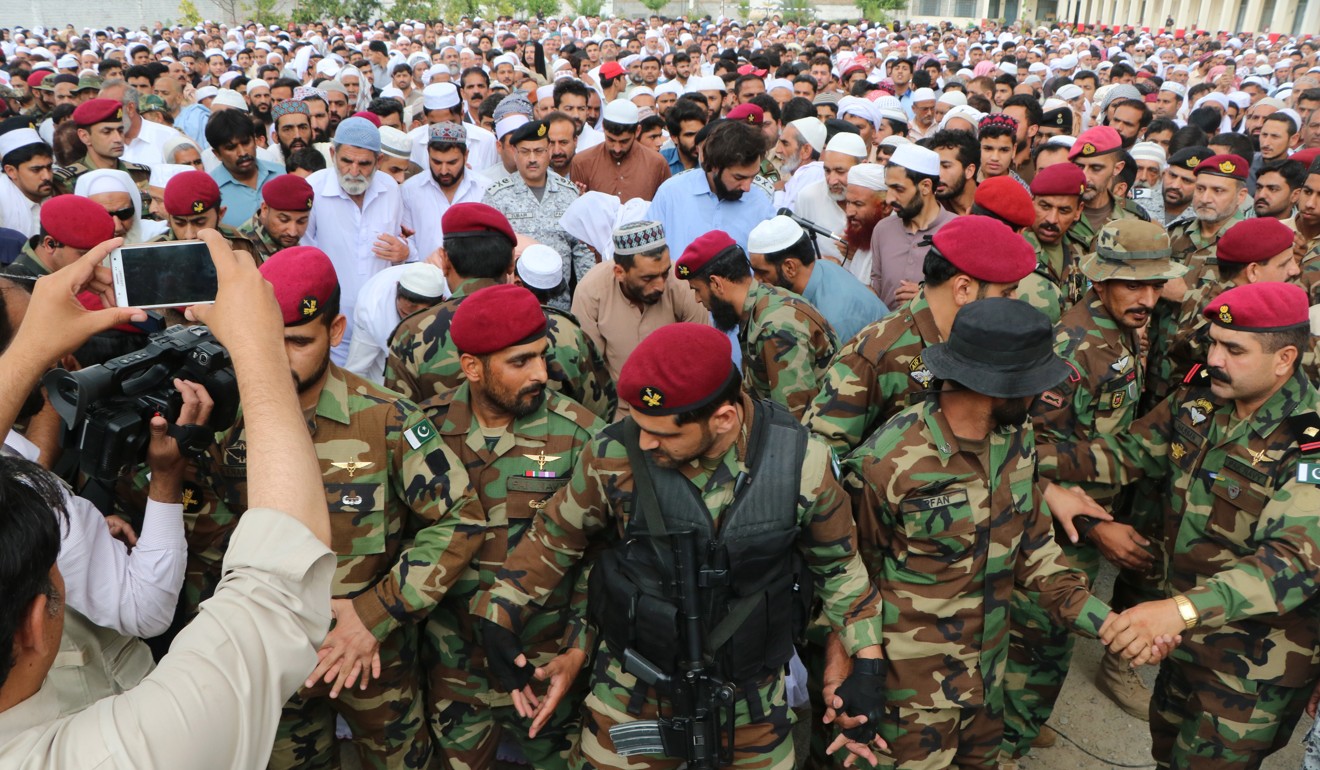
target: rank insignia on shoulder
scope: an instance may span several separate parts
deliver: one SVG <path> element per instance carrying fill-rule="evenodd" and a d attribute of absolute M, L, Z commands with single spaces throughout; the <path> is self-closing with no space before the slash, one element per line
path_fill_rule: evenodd
<path fill-rule="evenodd" d="M 1039 397 L 1042 402 L 1054 408 L 1059 408 L 1063 407 L 1065 403 L 1063 397 L 1059 394 L 1051 390 L 1048 390 L 1041 393 Z"/>
<path fill-rule="evenodd" d="M 1298 447 L 1303 452 L 1311 452 L 1320 450 L 1320 414 L 1313 412 L 1305 412 L 1289 418 L 1289 422 L 1296 434 Z"/>
<path fill-rule="evenodd" d="M 1183 380 L 1183 384 L 1189 384 L 1200 383 L 1209 378 L 1209 373 L 1202 364 L 1195 364 Z"/>

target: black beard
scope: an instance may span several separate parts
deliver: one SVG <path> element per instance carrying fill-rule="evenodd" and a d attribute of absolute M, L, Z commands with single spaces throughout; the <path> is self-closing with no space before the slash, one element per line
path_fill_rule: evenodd
<path fill-rule="evenodd" d="M 710 310 L 714 324 L 719 329 L 726 332 L 731 331 L 739 326 L 740 320 L 737 309 L 730 303 L 716 297 L 710 296 L 711 305 Z"/>
<path fill-rule="evenodd" d="M 896 212 L 903 222 L 910 222 L 924 210 L 924 202 L 919 194 L 914 196 L 911 202 L 905 206 L 901 206 L 895 209 Z"/>
<path fill-rule="evenodd" d="M 721 178 L 721 172 L 717 172 L 713 177 L 713 187 L 718 199 L 724 201 L 739 201 L 744 194 L 742 190 L 732 190 L 724 185 Z"/>
<path fill-rule="evenodd" d="M 307 380 L 303 380 L 298 377 L 297 372 L 293 373 L 293 377 L 297 391 L 300 395 L 305 393 L 317 386 L 327 372 L 331 360 L 328 354 L 318 368 Z"/>
<path fill-rule="evenodd" d="M 1022 399 L 1011 399 L 992 408 L 991 416 L 999 427 L 1009 427 L 1022 425 L 1027 417 L 1028 407 L 1026 401 Z"/>
<path fill-rule="evenodd" d="M 938 192 L 934 195 L 938 200 L 945 201 L 954 200 L 964 191 L 966 182 L 965 176 L 959 176 L 956 188 L 949 187 L 942 193 Z"/>

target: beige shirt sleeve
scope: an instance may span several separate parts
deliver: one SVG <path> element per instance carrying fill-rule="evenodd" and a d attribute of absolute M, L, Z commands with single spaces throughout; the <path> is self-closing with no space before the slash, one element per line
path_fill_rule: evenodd
<path fill-rule="evenodd" d="M 299 522 L 277 510 L 255 509 L 243 513 L 224 560 L 225 574 L 213 598 L 203 604 L 199 616 L 181 632 L 156 670 L 132 691 L 97 702 L 77 715 L 47 722 L 42 716 L 47 689 L 0 715 L 0 768 L 44 769 L 119 768 L 140 770 L 233 768 L 239 770 L 266 766 L 282 707 L 316 664 L 316 650 L 330 625 L 330 587 L 336 563 L 334 555 Z"/>

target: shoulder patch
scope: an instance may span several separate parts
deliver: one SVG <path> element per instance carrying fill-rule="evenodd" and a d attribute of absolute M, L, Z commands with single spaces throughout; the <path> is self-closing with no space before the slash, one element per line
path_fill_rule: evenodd
<path fill-rule="evenodd" d="M 1304 413 L 1290 417 L 1288 421 L 1295 433 L 1298 446 L 1302 452 L 1311 452 L 1320 450 L 1320 414 L 1308 411 Z"/>
<path fill-rule="evenodd" d="M 432 424 L 429 419 L 424 418 L 415 425 L 404 432 L 404 438 L 412 449 L 419 449 L 438 437 L 438 433 Z"/>
<path fill-rule="evenodd" d="M 1065 403 L 1063 397 L 1059 394 L 1051 390 L 1047 390 L 1040 394 L 1039 398 L 1044 403 L 1053 408 L 1059 408 L 1063 407 Z"/>
<path fill-rule="evenodd" d="M 1081 374 L 1073 363 L 1065 361 L 1072 373 L 1068 376 L 1068 382 L 1076 384 L 1075 383 L 1081 382 L 1082 378 Z"/>

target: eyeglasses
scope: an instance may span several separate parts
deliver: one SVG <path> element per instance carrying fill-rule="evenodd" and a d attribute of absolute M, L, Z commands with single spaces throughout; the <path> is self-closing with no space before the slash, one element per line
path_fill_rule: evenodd
<path fill-rule="evenodd" d="M 134 218 L 136 214 L 136 209 L 131 205 L 123 209 L 108 211 L 109 215 L 114 218 L 124 221 L 128 221 Z"/>

